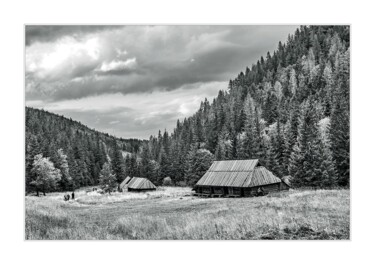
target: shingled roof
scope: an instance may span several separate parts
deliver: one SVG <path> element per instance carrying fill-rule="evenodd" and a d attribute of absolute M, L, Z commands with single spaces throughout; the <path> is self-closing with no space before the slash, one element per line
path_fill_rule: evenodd
<path fill-rule="evenodd" d="M 128 185 L 127 183 L 128 188 L 133 189 L 156 189 L 156 187 L 152 182 L 145 178 L 142 178 L 134 177 L 129 181 Z"/>
<path fill-rule="evenodd" d="M 240 160 L 218 161 L 214 161 L 210 168 L 204 175 L 197 183 L 196 186 L 216 186 L 239 187 L 253 187 L 272 184 L 281 182 L 281 180 L 275 176 L 268 170 L 262 166 L 260 166 L 259 162 L 256 158 L 255 160 Z"/>

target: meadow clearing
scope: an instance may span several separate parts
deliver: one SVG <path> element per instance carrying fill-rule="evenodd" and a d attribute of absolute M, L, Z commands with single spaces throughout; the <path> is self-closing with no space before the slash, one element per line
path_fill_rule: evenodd
<path fill-rule="evenodd" d="M 200 198 L 192 196 L 191 188 L 167 187 L 160 187 L 155 191 L 140 193 L 114 193 L 110 195 L 102 195 L 95 192 L 87 192 L 83 190 L 76 192 L 76 200 L 63 202 L 63 193 L 52 193 L 42 197 L 30 196 L 25 196 L 25 239 L 30 240 L 56 240 L 72 239 L 76 240 L 93 239 L 107 239 L 111 240 L 124 239 L 146 239 L 199 240 L 282 239 L 350 239 L 350 190 L 296 190 L 271 194 L 263 197 L 241 198 Z"/>

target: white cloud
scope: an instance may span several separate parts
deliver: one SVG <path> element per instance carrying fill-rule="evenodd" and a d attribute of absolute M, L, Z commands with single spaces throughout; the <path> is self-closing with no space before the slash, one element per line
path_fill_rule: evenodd
<path fill-rule="evenodd" d="M 84 40 L 79 41 L 72 37 L 65 37 L 54 43 L 36 43 L 33 45 L 26 47 L 26 72 L 30 72 L 34 74 L 39 78 L 42 79 L 50 77 L 62 78 L 70 75 L 71 72 L 76 68 L 81 67 L 90 63 L 94 63 L 99 59 L 100 53 L 100 48 L 99 39 L 95 37 L 88 38 Z"/>
<path fill-rule="evenodd" d="M 100 68 L 100 71 L 105 72 L 114 71 L 118 71 L 130 69 L 134 69 L 136 66 L 137 62 L 135 57 L 133 58 L 131 58 L 124 61 L 118 60 L 114 60 L 108 63 L 107 62 L 103 62 Z"/>

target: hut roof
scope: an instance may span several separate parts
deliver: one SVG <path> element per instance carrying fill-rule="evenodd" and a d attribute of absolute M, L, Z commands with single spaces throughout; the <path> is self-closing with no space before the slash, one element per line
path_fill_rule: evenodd
<path fill-rule="evenodd" d="M 127 185 L 128 185 L 128 188 L 135 189 L 156 189 L 156 187 L 152 182 L 145 178 L 143 178 L 133 177 L 129 182 Z"/>
<path fill-rule="evenodd" d="M 208 171 L 215 172 L 219 172 L 223 171 L 224 172 L 228 172 L 228 171 L 232 172 L 236 171 L 237 172 L 248 171 L 253 170 L 258 164 L 259 166 L 259 162 L 258 158 L 253 160 L 234 160 L 218 161 L 214 161 Z"/>
<path fill-rule="evenodd" d="M 120 185 L 120 186 L 121 189 L 125 188 L 125 187 L 129 182 L 131 179 L 128 175 Z"/>
<path fill-rule="evenodd" d="M 253 187 L 277 183 L 281 183 L 281 180 L 275 176 L 268 170 L 262 166 L 260 166 L 258 160 L 232 160 L 228 161 L 215 161 L 201 179 L 197 182 L 196 186 L 217 186 L 240 187 Z"/>

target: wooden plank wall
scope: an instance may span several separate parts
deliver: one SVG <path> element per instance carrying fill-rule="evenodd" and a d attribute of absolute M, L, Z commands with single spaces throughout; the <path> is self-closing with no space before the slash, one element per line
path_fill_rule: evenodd
<path fill-rule="evenodd" d="M 215 187 L 213 188 L 214 194 L 224 194 L 224 187 Z"/>
<path fill-rule="evenodd" d="M 207 194 L 211 194 L 211 187 L 207 186 L 209 187 L 202 187 L 202 193 Z"/>

